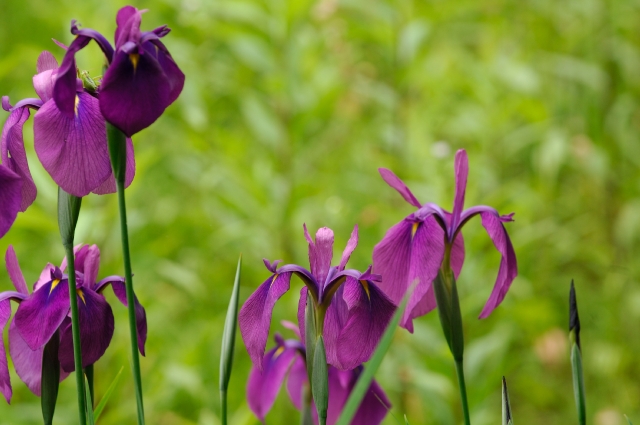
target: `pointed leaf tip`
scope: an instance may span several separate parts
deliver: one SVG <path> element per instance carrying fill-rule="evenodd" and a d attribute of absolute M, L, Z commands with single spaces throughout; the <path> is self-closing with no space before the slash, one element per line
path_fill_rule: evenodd
<path fill-rule="evenodd" d="M 502 382 L 502 424 L 505 425 L 513 424 L 513 421 L 507 385 L 506 379 L 503 375 Z"/>
<path fill-rule="evenodd" d="M 570 308 L 569 331 L 573 333 L 577 346 L 581 349 L 580 340 L 580 321 L 579 319 L 577 303 L 575 291 L 574 281 L 572 280 L 571 284 L 570 293 L 570 301 L 569 299 Z"/>

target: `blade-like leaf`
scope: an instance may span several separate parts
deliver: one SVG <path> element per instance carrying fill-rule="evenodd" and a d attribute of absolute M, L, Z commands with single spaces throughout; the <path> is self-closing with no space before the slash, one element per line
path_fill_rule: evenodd
<path fill-rule="evenodd" d="M 120 379 L 123 371 L 124 367 L 121 367 L 102 398 L 96 407 L 93 413 L 94 415 L 94 420 L 97 422 L 103 411 L 109 399 L 115 390 Z"/>
<path fill-rule="evenodd" d="M 406 414 L 404 415 L 405 425 L 409 425 L 409 422 L 407 418 Z"/>
<path fill-rule="evenodd" d="M 43 353 L 41 383 L 41 406 L 44 423 L 46 425 L 51 425 L 53 420 L 59 387 L 60 375 L 60 366 L 58 354 L 59 348 L 59 334 L 57 330 L 45 346 Z"/>
<path fill-rule="evenodd" d="M 371 359 L 364 368 L 341 413 L 335 425 L 349 425 L 355 414 L 361 402 L 369 388 L 376 372 L 378 369 L 392 341 L 407 302 L 409 296 L 412 291 L 408 291 L 399 307 L 398 307 L 385 331 L 375 352 Z"/>
<path fill-rule="evenodd" d="M 89 425 L 95 425 L 95 421 L 94 417 L 93 408 L 91 400 L 91 397 L 89 389 L 89 384 L 87 378 L 86 380 L 86 375 L 84 375 L 85 379 L 85 390 L 86 412 L 86 424 Z"/>
<path fill-rule="evenodd" d="M 571 353 L 571 359 L 573 379 L 574 395 L 578 413 L 579 425 L 586 425 L 586 407 L 584 383 L 582 363 L 580 350 L 576 344 L 572 344 Z"/>
<path fill-rule="evenodd" d="M 624 416 L 627 421 L 629 425 L 633 425 L 631 421 L 628 417 L 629 416 L 625 415 Z"/>
<path fill-rule="evenodd" d="M 313 398 L 315 402 L 320 425 L 325 425 L 326 423 L 328 407 L 328 371 L 326 359 L 326 353 L 322 335 L 319 336 L 315 345 L 314 361 L 313 368 L 311 385 Z"/>
<path fill-rule="evenodd" d="M 316 340 L 316 323 L 315 310 L 312 297 L 309 291 L 307 293 L 307 301 L 305 309 L 305 336 L 306 358 L 306 365 L 309 382 L 312 382 L 314 357 Z"/>
<path fill-rule="evenodd" d="M 512 425 L 513 423 L 512 415 L 509 397 L 508 393 L 507 384 L 504 376 L 502 379 L 502 425 Z"/>
<path fill-rule="evenodd" d="M 229 303 L 222 337 L 222 341 L 220 363 L 220 374 L 219 385 L 221 401 L 222 417 L 222 423 L 226 425 L 227 421 L 227 392 L 233 365 L 233 354 L 235 346 L 235 338 L 237 326 L 238 316 L 239 292 L 241 273 L 242 256 L 239 256 L 232 294 Z"/>

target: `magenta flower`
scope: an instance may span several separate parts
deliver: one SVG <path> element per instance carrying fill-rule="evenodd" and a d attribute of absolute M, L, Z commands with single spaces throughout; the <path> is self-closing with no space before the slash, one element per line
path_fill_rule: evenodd
<path fill-rule="evenodd" d="M 305 358 L 305 346 L 297 340 L 285 340 L 277 333 L 275 337 L 276 347 L 269 351 L 264 357 L 261 371 L 254 366 L 250 373 L 247 385 L 247 398 L 249 406 L 253 413 L 264 423 L 266 416 L 271 409 L 286 377 L 287 379 L 287 392 L 296 409 L 301 410 L 304 403 L 308 403 L 312 400 L 304 400 L 305 388 L 309 388 Z M 350 370 L 341 370 L 329 365 L 328 372 L 329 397 L 327 425 L 332 425 L 336 423 L 342 410 L 348 399 L 362 370 L 362 365 Z M 376 425 L 380 424 L 391 407 L 391 403 L 378 383 L 374 379 L 351 423 L 353 425 Z M 314 415 L 314 423 L 318 423 L 316 410 L 312 409 Z"/>
<path fill-rule="evenodd" d="M 379 169 L 382 178 L 409 203 L 419 209 L 387 231 L 386 235 L 374 248 L 373 258 L 375 271 L 383 276 L 381 287 L 390 298 L 398 304 L 413 282 L 418 281 L 400 324 L 413 333 L 413 319 L 427 313 L 437 307 L 432 283 L 441 269 L 446 272 L 453 270 L 456 280 L 460 272 L 464 261 L 464 242 L 460 231 L 464 224 L 475 215 L 480 215 L 483 225 L 502 257 L 497 278 L 492 292 L 479 317 L 484 319 L 501 303 L 517 273 L 517 263 L 515 253 L 507 232 L 502 223 L 513 221 L 512 214 L 502 216 L 493 208 L 486 206 L 476 206 L 463 211 L 464 200 L 468 171 L 468 160 L 466 151 L 460 149 L 455 155 L 455 168 L 456 188 L 453 212 L 449 213 L 433 203 L 421 204 L 404 183 L 391 171 L 383 168 Z"/>
<path fill-rule="evenodd" d="M 0 164 L 0 238 L 6 234 L 15 220 L 21 206 L 21 201 L 22 181 L 20 177 L 9 168 Z"/>
<path fill-rule="evenodd" d="M 44 167 L 56 183 L 66 192 L 79 197 L 86 196 L 91 192 L 102 194 L 115 192 L 115 181 L 112 174 L 107 144 L 106 123 L 101 113 L 97 99 L 83 88 L 81 80 L 76 77 L 76 71 L 74 67 L 73 114 L 69 117 L 60 111 L 52 97 L 55 82 L 59 74 L 59 70 L 56 59 L 50 52 L 45 51 L 40 54 L 37 63 L 37 74 L 33 78 L 34 89 L 40 98 L 30 98 L 22 100 L 12 107 L 7 96 L 2 98 L 2 108 L 11 113 L 3 128 L 0 148 L 3 165 L 21 177 L 22 185 L 20 211 L 25 211 L 34 200 L 37 192 L 28 165 L 23 138 L 23 127 L 30 115 L 30 109 L 37 110 L 34 117 L 34 147 L 37 155 Z M 133 156 L 133 146 L 130 139 L 127 142 L 128 157 L 127 170 L 127 186 L 132 181 L 135 171 L 135 164 Z"/>
<path fill-rule="evenodd" d="M 326 351 L 327 363 L 343 370 L 353 369 L 370 358 L 395 310 L 395 306 L 374 282 L 379 281 L 379 276 L 370 273 L 370 268 L 363 273 L 352 269 L 345 270 L 346 264 L 358 241 L 357 225 L 354 229 L 337 267 L 331 267 L 334 236 L 332 230 L 325 227 L 318 230 L 315 242 L 311 239 L 305 225 L 304 230 L 309 246 L 310 271 L 298 265 L 285 265 L 278 268 L 279 260 L 272 263 L 265 259 L 264 264 L 272 274 L 247 300 L 242 307 L 239 314 L 239 325 L 242 336 L 254 366 L 261 370 L 274 304 L 289 288 L 292 274 L 296 274 L 306 285 L 301 291 L 299 313 L 301 328 L 304 335 L 304 310 L 307 299 L 307 290 L 311 293 L 315 308 L 325 313 L 323 334 Z M 318 329 L 323 329 L 321 322 Z"/>
<path fill-rule="evenodd" d="M 10 354 L 18 375 L 35 395 L 40 395 L 42 359 L 44 347 L 54 335 L 59 335 L 60 340 L 59 359 L 62 371 L 61 380 L 75 370 L 70 315 L 70 301 L 65 258 L 60 268 L 48 264 L 34 285 L 33 294 L 29 292 L 14 251 L 10 245 L 5 258 L 9 276 L 17 291 L 0 292 L 0 328 L 4 329 L 11 314 L 10 300 L 17 301 L 19 305 L 9 329 L 9 342 Z M 79 309 L 81 343 L 83 367 L 93 364 L 104 354 L 111 340 L 114 329 L 114 320 L 111 308 L 101 292 L 110 284 L 117 298 L 126 305 L 124 277 L 112 276 L 97 281 L 100 253 L 96 245 L 79 245 L 74 249 L 77 282 L 76 297 Z M 9 403 L 12 393 L 4 345 L 0 337 L 0 391 Z M 144 354 L 144 344 L 146 340 L 146 318 L 144 309 L 136 300 L 139 351 Z"/>
<path fill-rule="evenodd" d="M 55 85 L 53 96 L 58 107 L 69 118 L 74 114 L 75 67 L 75 54 L 93 40 L 97 42 L 105 55 L 109 65 L 99 88 L 99 107 L 105 119 L 129 137 L 152 124 L 181 93 L 185 77 L 160 39 L 171 32 L 165 25 L 148 32 L 140 32 L 141 17 L 143 12 L 131 6 L 125 6 L 119 10 L 116 18 L 117 28 L 115 34 L 115 50 L 103 35 L 92 29 L 79 29 L 74 20 L 71 25 L 71 31 L 76 37 L 68 49 L 60 69 L 60 75 Z"/>

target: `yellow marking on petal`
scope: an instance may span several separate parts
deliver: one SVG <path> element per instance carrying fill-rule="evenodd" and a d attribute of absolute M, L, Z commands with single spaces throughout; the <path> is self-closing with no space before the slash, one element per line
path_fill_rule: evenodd
<path fill-rule="evenodd" d="M 50 290 L 50 295 L 51 293 L 54 289 L 60 282 L 60 279 L 55 279 L 54 281 L 53 279 Z"/>
<path fill-rule="evenodd" d="M 131 61 L 134 69 L 134 73 L 137 69 L 137 68 L 139 60 L 139 54 L 135 53 L 131 54 L 129 54 L 130 61 Z"/>
<path fill-rule="evenodd" d="M 369 299 L 370 299 L 370 291 L 368 282 L 365 280 L 360 280 L 360 282 L 366 293 Z"/>
<path fill-rule="evenodd" d="M 414 222 L 412 226 L 411 237 L 413 238 L 415 235 L 420 224 L 420 222 Z"/>
<path fill-rule="evenodd" d="M 86 302 L 83 291 L 80 289 L 76 289 L 76 292 L 77 294 L 81 299 L 86 306 Z"/>
<path fill-rule="evenodd" d="M 78 114 L 78 106 L 80 101 L 79 96 L 76 95 L 75 98 L 74 106 L 74 110 L 76 117 Z"/>
<path fill-rule="evenodd" d="M 280 346 L 275 352 L 272 358 L 273 359 L 275 359 L 284 352 L 285 348 L 284 346 Z"/>
<path fill-rule="evenodd" d="M 270 288 L 273 285 L 278 276 L 278 274 L 275 274 L 273 277 L 273 278 L 270 284 Z"/>

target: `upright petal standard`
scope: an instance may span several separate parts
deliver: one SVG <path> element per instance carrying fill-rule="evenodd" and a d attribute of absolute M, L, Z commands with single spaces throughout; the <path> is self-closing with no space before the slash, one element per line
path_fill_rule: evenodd
<path fill-rule="evenodd" d="M 486 206 L 477 206 L 463 210 L 468 171 L 468 160 L 466 151 L 460 149 L 455 156 L 455 173 L 456 185 L 453 212 L 449 213 L 433 203 L 421 204 L 404 183 L 391 170 L 380 168 L 380 173 L 385 182 L 398 191 L 405 200 L 419 209 L 387 231 L 383 239 L 375 246 L 373 256 L 375 272 L 382 275 L 381 289 L 397 304 L 414 283 L 416 283 L 400 325 L 413 332 L 413 319 L 427 313 L 436 307 L 436 301 L 432 284 L 440 271 L 447 272 L 451 269 L 456 279 L 460 273 L 465 257 L 464 242 L 460 231 L 464 224 L 475 215 L 480 215 L 483 225 L 502 257 L 496 281 L 490 296 L 479 317 L 484 319 L 501 303 L 517 274 L 517 262 L 514 250 L 503 223 L 512 221 L 513 214 L 501 215 L 493 208 Z"/>

